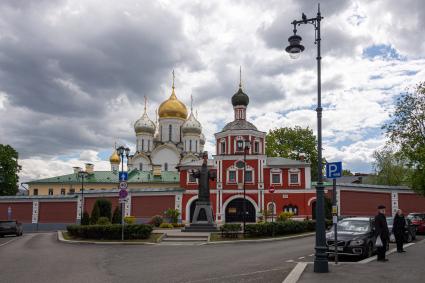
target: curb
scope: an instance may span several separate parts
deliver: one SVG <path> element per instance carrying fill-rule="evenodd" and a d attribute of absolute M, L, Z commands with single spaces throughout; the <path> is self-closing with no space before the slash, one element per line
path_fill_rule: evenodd
<path fill-rule="evenodd" d="M 258 239 L 242 240 L 222 241 L 217 241 L 209 242 L 201 244 L 202 245 L 206 245 L 225 244 L 242 243 L 246 243 L 265 242 L 270 242 L 286 240 L 293 239 L 303 238 L 315 235 L 315 232 L 310 232 L 312 233 L 307 233 L 298 235 L 281 237 L 275 238 Z"/>
<path fill-rule="evenodd" d="M 65 231 L 57 231 L 58 241 L 61 242 L 69 244 L 85 244 L 104 245 L 158 245 L 158 243 L 142 242 L 108 242 L 90 241 L 86 241 L 70 240 L 64 239 L 63 234 L 61 234 Z"/>

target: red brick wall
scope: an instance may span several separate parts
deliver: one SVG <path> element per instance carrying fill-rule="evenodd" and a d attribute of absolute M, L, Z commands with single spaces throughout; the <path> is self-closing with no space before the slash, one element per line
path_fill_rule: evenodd
<path fill-rule="evenodd" d="M 84 197 L 84 211 L 89 212 L 87 213 L 91 214 L 94 204 L 95 203 L 97 199 L 105 199 L 110 201 L 112 205 L 112 208 L 111 213 L 113 213 L 115 209 L 119 204 L 119 198 L 117 197 Z"/>
<path fill-rule="evenodd" d="M 348 191 L 341 191 L 341 215 L 346 216 L 373 216 L 377 214 L 377 206 L 382 204 L 386 206 L 386 215 L 391 217 L 391 193 L 360 192 Z"/>
<path fill-rule="evenodd" d="M 76 201 L 68 202 L 43 202 L 39 201 L 39 223 L 76 223 L 77 203 Z"/>
<path fill-rule="evenodd" d="M 425 197 L 420 196 L 416 194 L 409 194 L 399 193 L 398 196 L 398 205 L 400 209 L 402 209 L 404 214 L 407 215 L 408 213 L 415 212 L 425 212 Z"/>
<path fill-rule="evenodd" d="M 157 214 L 162 215 L 164 211 L 170 208 L 175 208 L 175 195 L 165 195 L 163 196 L 133 196 L 131 200 L 132 201 L 131 208 L 131 215 L 140 218 L 149 218 Z"/>
<path fill-rule="evenodd" d="M 32 202 L 16 202 L 14 203 L 0 203 L 0 220 L 8 220 L 8 215 L 7 213 L 9 205 L 12 209 L 12 219 L 24 223 L 31 223 L 32 221 L 32 209 L 33 205 Z"/>

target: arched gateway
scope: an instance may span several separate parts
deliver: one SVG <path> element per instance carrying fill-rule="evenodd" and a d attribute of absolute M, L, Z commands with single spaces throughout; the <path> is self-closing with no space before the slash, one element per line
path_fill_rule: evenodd
<path fill-rule="evenodd" d="M 225 221 L 226 223 L 237 222 L 243 222 L 243 209 L 244 199 L 242 198 L 235 198 L 228 203 L 225 209 Z M 246 216 L 245 221 L 248 222 L 256 222 L 256 210 L 254 206 L 249 200 L 245 200 L 246 212 Z"/>

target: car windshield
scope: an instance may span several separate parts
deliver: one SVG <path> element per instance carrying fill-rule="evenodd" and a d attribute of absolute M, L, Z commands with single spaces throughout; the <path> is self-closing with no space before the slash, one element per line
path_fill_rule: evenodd
<path fill-rule="evenodd" d="M 412 221 L 414 220 L 419 221 L 417 220 L 422 220 L 422 218 L 420 214 L 409 214 L 407 218 Z"/>
<path fill-rule="evenodd" d="M 389 225 L 393 225 L 393 217 L 387 217 L 386 220 L 387 220 L 387 224 Z"/>
<path fill-rule="evenodd" d="M 370 227 L 369 221 L 353 220 L 344 220 L 338 223 L 338 231 L 360 232 L 365 232 L 369 231 L 369 227 Z"/>

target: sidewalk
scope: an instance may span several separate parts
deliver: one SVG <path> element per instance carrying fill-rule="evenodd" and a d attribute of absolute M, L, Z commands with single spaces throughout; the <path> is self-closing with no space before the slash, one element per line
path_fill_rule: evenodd
<path fill-rule="evenodd" d="M 330 272 L 324 274 L 314 273 L 312 264 L 308 265 L 299 279 L 298 283 L 323 282 L 339 282 L 349 283 L 353 282 L 357 283 L 380 282 L 424 282 L 425 274 L 425 239 L 407 248 L 404 254 L 394 253 L 388 256 L 389 261 L 384 263 L 375 261 L 364 264 L 351 264 L 329 265 Z"/>

